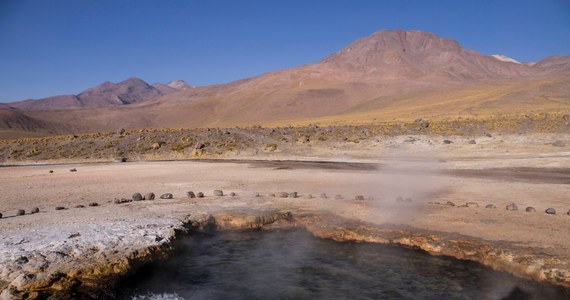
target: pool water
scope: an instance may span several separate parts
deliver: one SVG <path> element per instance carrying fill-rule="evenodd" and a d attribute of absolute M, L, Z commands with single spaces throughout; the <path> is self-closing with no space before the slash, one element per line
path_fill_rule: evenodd
<path fill-rule="evenodd" d="M 194 234 L 179 241 L 173 254 L 167 260 L 147 265 L 122 283 L 117 296 L 123 299 L 570 299 L 568 290 L 515 277 L 502 272 L 497 272 L 476 263 L 461 261 L 450 258 L 431 256 L 423 251 L 394 246 L 364 243 L 342 243 L 315 238 L 308 232 L 301 230 L 259 231 L 219 233 L 214 235 Z"/>

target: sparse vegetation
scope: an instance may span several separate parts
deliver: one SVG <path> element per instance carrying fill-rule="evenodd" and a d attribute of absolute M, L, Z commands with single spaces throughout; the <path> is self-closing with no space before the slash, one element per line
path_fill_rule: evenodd
<path fill-rule="evenodd" d="M 397 121 L 378 124 L 347 126 L 326 126 L 310 124 L 306 126 L 292 127 L 293 126 L 271 128 L 256 126 L 244 128 L 219 129 L 211 128 L 183 129 L 145 129 L 126 131 L 119 135 L 115 132 L 100 132 L 85 134 L 6 140 L 0 140 L 0 160 L 5 163 L 24 161 L 63 161 L 68 160 L 113 161 L 118 157 L 124 157 L 129 160 L 162 159 L 218 158 L 233 157 L 242 153 L 253 155 L 260 150 L 266 153 L 290 149 L 303 149 L 307 147 L 334 146 L 356 147 L 370 140 L 381 140 L 387 136 L 410 135 L 485 137 L 508 133 L 516 134 L 531 132 L 561 133 L 570 131 L 570 124 L 566 119 L 567 112 L 516 116 L 499 115 L 488 117 L 460 117 L 448 120 L 429 119 L 429 124 L 424 118 L 412 120 L 408 122 Z M 563 142 L 550 142 L 554 145 L 565 146 Z"/>

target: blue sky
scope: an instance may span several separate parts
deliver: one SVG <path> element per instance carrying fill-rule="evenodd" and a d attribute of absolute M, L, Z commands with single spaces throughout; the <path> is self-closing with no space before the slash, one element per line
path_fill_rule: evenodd
<path fill-rule="evenodd" d="M 535 61 L 554 54 L 570 55 L 570 0 L 512 1 L 439 1 L 325 0 L 321 1 L 297 0 L 224 1 L 210 0 L 165 1 L 129 0 L 52 0 L 48 1 L 0 0 L 0 102 L 76 93 L 107 80 L 115 82 L 134 76 L 151 83 L 182 79 L 194 85 L 205 85 L 227 82 L 276 70 L 316 62 L 357 39 L 383 29 L 411 29 L 427 31 L 456 40 L 464 47 L 486 54 L 504 54 L 520 61 Z"/>

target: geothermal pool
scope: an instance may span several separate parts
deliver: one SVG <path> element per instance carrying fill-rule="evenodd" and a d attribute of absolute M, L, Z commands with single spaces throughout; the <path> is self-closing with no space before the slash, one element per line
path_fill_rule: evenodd
<path fill-rule="evenodd" d="M 518 278 L 505 273 L 494 271 L 479 264 L 448 258 L 431 256 L 422 251 L 393 246 L 362 243 L 342 243 L 315 238 L 308 232 L 301 230 L 224 232 L 213 235 L 194 234 L 179 241 L 174 252 L 167 260 L 146 266 L 120 284 L 119 295 L 120 299 L 569 299 L 570 295 L 567 290 Z"/>

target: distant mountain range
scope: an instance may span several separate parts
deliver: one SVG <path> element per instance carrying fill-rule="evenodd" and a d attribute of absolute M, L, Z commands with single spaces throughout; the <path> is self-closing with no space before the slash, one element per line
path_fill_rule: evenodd
<path fill-rule="evenodd" d="M 4 106 L 25 110 L 53 110 L 66 109 L 87 108 L 108 107 L 125 105 L 142 102 L 175 92 L 189 89 L 194 87 L 181 80 L 172 81 L 166 84 L 158 83 L 151 85 L 140 79 L 133 77 L 118 83 L 114 83 L 107 81 L 97 86 L 88 89 L 76 95 L 63 95 L 34 100 L 34 99 L 6 104 Z"/>
<path fill-rule="evenodd" d="M 262 124 L 274 126 L 318 122 L 329 124 L 375 122 L 412 119 L 425 116 L 432 119 L 461 116 L 494 115 L 500 113 L 520 113 L 570 111 L 570 56 L 552 56 L 533 63 L 522 63 L 503 55 L 483 55 L 475 51 L 462 48 L 456 41 L 425 32 L 417 31 L 388 30 L 377 32 L 367 37 L 359 39 L 337 52 L 314 64 L 299 66 L 225 84 L 197 87 L 192 87 L 182 82 L 149 85 L 139 79 L 132 78 L 117 84 L 106 83 L 76 95 L 13 103 L 2 106 L 0 110 L 12 110 L 12 114 L 19 114 L 29 119 L 0 116 L 0 129 L 20 128 L 44 134 L 47 127 L 51 133 L 92 131 L 150 127 L 205 127 Z M 15 120 L 27 123 L 19 126 Z"/>

